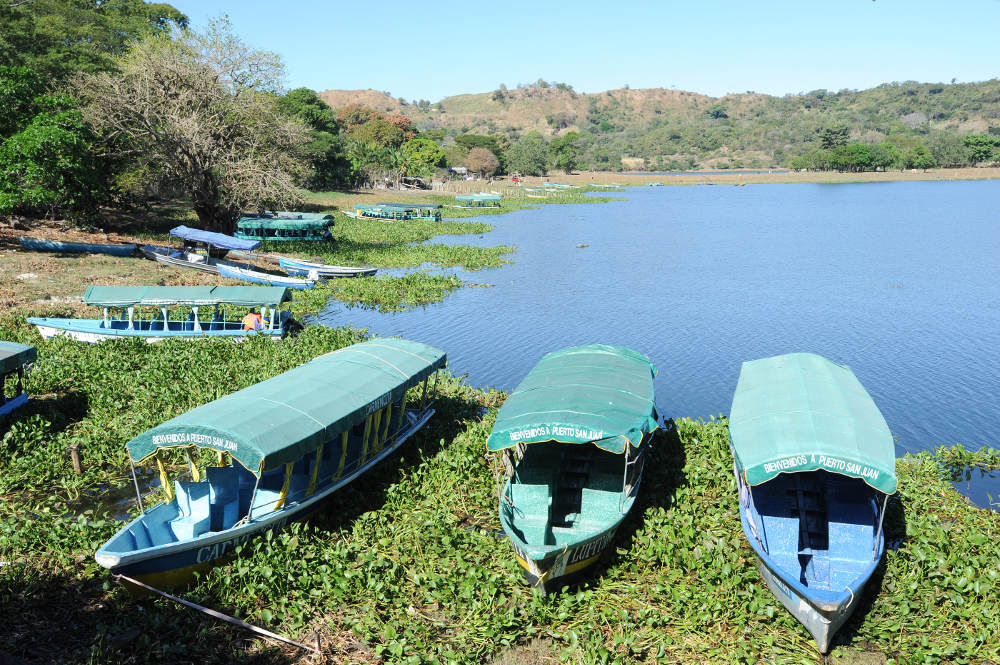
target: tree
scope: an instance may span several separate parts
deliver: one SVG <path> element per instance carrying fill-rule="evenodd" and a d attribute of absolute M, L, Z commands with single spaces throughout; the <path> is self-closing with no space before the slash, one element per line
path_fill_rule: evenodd
<path fill-rule="evenodd" d="M 825 127 L 819 131 L 818 136 L 820 143 L 820 149 L 829 150 L 839 147 L 846 146 L 848 142 L 848 128 L 844 126 Z"/>
<path fill-rule="evenodd" d="M 298 88 L 277 99 L 276 104 L 277 110 L 302 122 L 309 128 L 307 133 L 308 143 L 305 149 L 305 155 L 309 162 L 310 172 L 305 184 L 308 189 L 327 189 L 350 182 L 352 173 L 351 164 L 347 156 L 345 143 L 340 133 L 340 127 L 335 112 L 313 91 L 307 88 Z"/>
<path fill-rule="evenodd" d="M 495 173 L 499 167 L 499 159 L 489 150 L 481 147 L 472 149 L 466 159 L 466 167 L 471 171 L 479 174 L 484 177 Z"/>
<path fill-rule="evenodd" d="M 712 105 L 706 110 L 706 114 L 711 118 L 716 119 L 724 119 L 729 117 L 728 114 L 726 105 L 721 103 L 717 103 Z"/>
<path fill-rule="evenodd" d="M 548 148 L 550 164 L 556 169 L 560 169 L 569 174 L 577 165 L 577 161 L 579 157 L 579 148 L 577 144 L 580 138 L 579 134 L 575 132 L 570 132 L 561 137 L 555 138 L 551 141 Z"/>
<path fill-rule="evenodd" d="M 520 138 L 506 150 L 504 156 L 507 167 L 510 172 L 516 172 L 526 175 L 544 175 L 547 171 L 547 164 L 548 148 L 544 139 L 538 131 L 533 131 Z"/>
<path fill-rule="evenodd" d="M 0 67 L 0 213 L 45 214 L 65 213 L 72 217 L 84 217 L 93 213 L 104 193 L 103 173 L 91 150 L 92 135 L 76 105 L 76 101 L 67 95 L 43 95 L 41 79 L 28 67 Z"/>
<path fill-rule="evenodd" d="M 883 142 L 870 147 L 872 169 L 885 171 L 893 167 L 901 166 L 903 160 L 902 155 L 897 146 L 889 142 Z"/>
<path fill-rule="evenodd" d="M 964 137 L 963 141 L 969 162 L 975 165 L 980 163 L 996 161 L 1000 156 L 1000 137 L 995 137 L 988 134 L 971 134 Z"/>
<path fill-rule="evenodd" d="M 279 88 L 284 69 L 277 55 L 248 48 L 232 32 L 227 21 L 214 22 L 205 33 L 179 32 L 174 40 L 163 36 L 146 37 L 116 61 L 117 72 L 83 75 L 77 81 L 77 91 L 86 101 L 85 118 L 103 134 L 107 151 L 129 159 L 135 172 L 166 176 L 186 191 L 203 227 L 230 233 L 241 211 L 298 205 L 301 201 L 297 184 L 306 175 L 301 157 L 306 142 L 305 125 L 276 111 L 274 91 Z"/>
<path fill-rule="evenodd" d="M 76 72 L 108 71 L 114 68 L 116 58 L 125 52 L 132 41 L 153 34 L 165 34 L 175 27 L 187 27 L 187 17 L 167 3 L 149 3 L 139 0 L 32 0 L 28 1 L 0 1 L 0 62 L 15 65 L 27 66 L 35 70 L 43 79 L 60 83 Z"/>
<path fill-rule="evenodd" d="M 435 142 L 425 138 L 414 138 L 403 144 L 402 151 L 407 157 L 407 175 L 425 176 L 433 172 L 434 168 L 445 166 L 446 155 Z"/>

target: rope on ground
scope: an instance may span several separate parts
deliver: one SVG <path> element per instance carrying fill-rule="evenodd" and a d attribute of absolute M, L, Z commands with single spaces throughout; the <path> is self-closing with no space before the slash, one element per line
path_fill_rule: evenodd
<path fill-rule="evenodd" d="M 221 613 L 175 596 L 124 575 L 116 574 L 114 579 L 123 580 L 146 589 L 178 603 L 197 610 L 216 618 L 263 636 L 316 653 L 320 653 L 320 649 L 303 644 Z"/>

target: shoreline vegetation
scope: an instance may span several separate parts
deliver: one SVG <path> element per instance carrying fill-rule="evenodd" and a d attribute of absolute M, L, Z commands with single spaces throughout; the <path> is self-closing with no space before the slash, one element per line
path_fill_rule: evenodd
<path fill-rule="evenodd" d="M 892 499 L 885 526 L 890 547 L 855 616 L 840 633 L 829 660 L 820 657 L 806 632 L 766 590 L 740 528 L 725 419 L 667 421 L 654 440 L 637 504 L 594 574 L 572 588 L 543 598 L 525 586 L 496 516 L 496 487 L 484 444 L 505 394 L 470 387 L 449 374 L 430 424 L 398 453 L 343 490 L 312 520 L 243 548 L 234 560 L 203 575 L 181 596 L 302 642 L 313 643 L 318 632 L 324 657 L 333 662 L 410 662 L 503 663 L 580 662 L 967 663 L 999 661 L 1000 645 L 992 638 L 1000 613 L 1000 513 L 977 508 L 950 487 L 957 466 L 996 464 L 996 453 L 926 452 L 897 460 L 901 491 Z M 243 343 L 117 340 L 93 346 L 62 339 L 40 342 L 18 313 L 0 315 L 0 338 L 40 345 L 39 359 L 28 378 L 29 405 L 6 425 L 0 455 L 0 619 L 6 628 L 0 651 L 4 657 L 51 662 L 317 662 L 306 655 L 157 598 L 138 601 L 96 565 L 92 552 L 120 527 L 119 519 L 137 514 L 122 444 L 163 420 L 366 337 L 361 330 L 315 326 L 280 344 L 252 338 Z M 72 443 L 82 449 L 83 475 L 75 476 L 66 449 Z M 160 498 L 155 475 L 141 475 L 147 504 Z M 180 452 L 171 466 L 183 468 Z"/>
<path fill-rule="evenodd" d="M 496 489 L 484 444 L 505 394 L 447 377 L 436 414 L 415 439 L 361 480 L 343 489 L 314 519 L 241 549 L 237 558 L 204 574 L 181 596 L 302 642 L 321 642 L 323 657 L 333 662 L 585 663 L 678 662 L 867 663 L 1000 662 L 1000 646 L 992 637 L 1000 617 L 1000 512 L 979 509 L 952 488 L 951 480 L 968 468 L 997 468 L 997 452 L 942 449 L 897 460 L 901 491 L 891 502 L 885 530 L 891 546 L 856 614 L 840 633 L 828 659 L 816 653 L 808 634 L 766 589 L 740 529 L 725 419 L 672 421 L 656 436 L 637 504 L 594 574 L 568 590 L 542 598 L 521 584 L 519 570 L 496 518 Z M 0 339 L 35 344 L 40 357 L 27 378 L 28 405 L 0 425 L 0 546 L 0 658 L 62 662 L 317 662 L 293 648 L 277 645 L 158 598 L 138 601 L 96 565 L 92 553 L 121 525 L 120 519 L 137 515 L 123 448 L 125 441 L 177 414 L 364 338 L 368 331 L 312 326 L 280 344 L 251 338 L 243 343 L 118 340 L 91 346 L 66 339 L 41 340 L 24 319 L 25 312 L 81 309 L 58 294 L 79 292 L 98 274 L 108 283 L 148 283 L 151 275 L 168 283 L 221 283 L 216 276 L 177 271 L 143 260 L 93 256 L 61 257 L 12 250 L 20 229 L 2 230 L 0 245 L 4 257 L 0 296 L 14 298 L 0 316 Z M 396 268 L 430 263 L 471 268 L 502 265 L 511 249 L 419 244 L 442 233 L 487 233 L 491 227 L 479 220 L 391 224 L 336 216 L 335 244 L 264 248 L 342 263 L 358 260 Z M 381 309 L 408 307 L 442 298 L 462 280 L 418 271 L 402 276 L 341 280 L 343 286 L 307 292 L 298 310 L 316 313 L 330 296 Z M 345 209 L 354 197 L 440 201 L 443 194 L 314 193 L 309 208 Z M 544 203 L 614 201 L 614 192 L 588 196 L 573 190 L 544 199 L 505 200 L 503 212 Z M 154 233 L 138 239 L 162 241 L 168 228 L 185 220 L 184 208 L 167 206 Z M 28 255 L 39 264 L 39 285 L 10 274 L 9 265 Z M 604 181 L 643 186 L 649 175 L 598 174 Z M 160 499 L 155 476 L 143 475 L 147 503 Z M 75 476 L 67 447 L 82 450 L 83 474 Z M 76 238 L 80 231 L 45 224 L 44 232 Z M 598 175 L 583 173 L 550 181 L 575 184 Z M 852 174 L 851 181 L 872 181 L 872 174 Z"/>

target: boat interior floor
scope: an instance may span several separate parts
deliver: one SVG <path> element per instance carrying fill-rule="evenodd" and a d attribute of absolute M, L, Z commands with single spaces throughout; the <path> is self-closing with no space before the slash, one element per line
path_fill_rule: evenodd
<path fill-rule="evenodd" d="M 880 507 L 876 492 L 861 480 L 821 471 L 804 473 L 781 474 L 773 480 L 753 488 L 753 498 L 760 520 L 760 534 L 765 549 L 773 562 L 790 579 L 795 579 L 808 588 L 839 592 L 853 585 L 874 560 Z"/>
<path fill-rule="evenodd" d="M 566 444 L 551 442 L 527 446 L 524 456 L 518 464 L 510 485 L 513 506 L 505 511 L 507 526 L 526 544 L 540 546 L 557 546 L 578 542 L 582 539 L 603 532 L 612 523 L 620 519 L 624 468 L 624 457 L 601 450 L 590 444 Z"/>

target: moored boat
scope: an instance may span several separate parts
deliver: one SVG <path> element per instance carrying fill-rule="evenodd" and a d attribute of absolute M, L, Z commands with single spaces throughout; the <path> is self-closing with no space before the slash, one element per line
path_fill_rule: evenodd
<path fill-rule="evenodd" d="M 480 194 L 460 195 L 455 197 L 456 201 L 459 205 L 453 206 L 459 208 L 473 209 L 480 208 L 501 208 L 502 196 L 490 193 L 478 193 Z"/>
<path fill-rule="evenodd" d="M 218 563 L 240 545 L 310 514 L 338 490 L 368 471 L 424 426 L 432 414 L 437 378 L 429 392 L 429 377 L 445 366 L 445 352 L 426 345 L 396 338 L 378 338 L 325 354 L 285 373 L 196 408 L 163 423 L 129 441 L 126 446 L 131 464 L 148 462 L 157 464 L 165 494 L 163 502 L 149 509 L 139 496 L 141 515 L 124 526 L 96 552 L 96 562 L 112 571 L 155 586 L 183 583 L 195 572 Z M 171 450 L 183 451 L 189 462 L 192 481 L 170 481 L 164 459 Z"/>
<path fill-rule="evenodd" d="M 657 371 L 646 356 L 621 346 L 591 345 L 564 349 L 544 356 L 503 404 L 486 445 L 489 451 L 500 452 L 505 479 L 499 495 L 499 517 L 528 583 L 545 592 L 559 588 L 590 568 L 611 543 L 618 528 L 633 504 L 641 481 L 647 443 L 658 424 L 652 382 Z"/>
<path fill-rule="evenodd" d="M 236 238 L 262 241 L 283 242 L 299 241 L 304 242 L 316 242 L 330 239 L 329 226 L 333 224 L 333 215 L 317 213 L 267 212 L 262 214 L 244 213 L 237 223 Z"/>
<path fill-rule="evenodd" d="M 19 236 L 19 243 L 23 248 L 34 251 L 43 251 L 69 253 L 98 253 L 121 257 L 126 257 L 132 255 L 137 247 L 135 243 L 117 243 L 113 244 L 70 242 L 55 241 Z"/>
<path fill-rule="evenodd" d="M 172 286 L 89 286 L 83 298 L 83 303 L 104 309 L 101 319 L 85 319 L 30 317 L 26 321 L 36 326 L 44 338 L 61 335 L 89 343 L 124 337 L 137 337 L 149 342 L 175 338 L 198 339 L 213 337 L 240 339 L 252 335 L 262 335 L 269 338 L 279 338 L 286 332 L 291 317 L 290 312 L 278 308 L 291 299 L 287 288 L 267 286 L 202 286 L 194 287 Z M 261 329 L 247 329 L 242 317 L 250 307 L 261 315 Z M 120 316 L 114 317 L 113 309 L 120 309 Z"/>
<path fill-rule="evenodd" d="M 893 438 L 880 411 L 851 370 L 815 354 L 795 353 L 743 363 L 728 423 L 740 502 L 739 511 L 744 533 L 757 558 L 758 567 L 771 592 L 808 629 L 821 653 L 829 650 L 833 636 L 854 611 L 885 550 L 883 523 L 888 497 L 897 490 Z"/>
<path fill-rule="evenodd" d="M 402 203 L 398 202 L 380 202 L 376 204 L 384 208 L 402 210 L 406 215 L 406 219 L 432 221 L 441 221 L 442 217 L 441 210 L 442 206 L 437 204 Z"/>
<path fill-rule="evenodd" d="M 319 278 L 336 277 L 353 277 L 370 276 L 376 274 L 378 268 L 369 266 L 359 267 L 336 266 L 312 262 L 286 257 L 278 257 L 278 263 L 285 272 L 293 276 L 308 276 L 315 273 Z"/>
<path fill-rule="evenodd" d="M 8 414 L 28 402 L 28 397 L 24 389 L 24 372 L 26 367 L 37 359 L 37 349 L 33 346 L 7 341 L 0 341 L 0 416 Z M 16 381 L 12 396 L 7 397 L 7 379 Z"/>
<path fill-rule="evenodd" d="M 251 268 L 250 264 L 244 264 L 211 257 L 203 253 L 182 250 L 164 246 L 148 244 L 143 246 L 139 249 L 145 257 L 163 264 L 194 269 L 204 272 L 217 273 L 219 264 L 224 264 L 234 268 L 238 267 Z"/>
<path fill-rule="evenodd" d="M 217 268 L 220 276 L 252 283 L 274 286 L 279 286 L 297 290 L 313 289 L 319 276 L 314 273 L 307 279 L 302 279 L 297 277 L 281 275 L 276 275 L 258 270 L 231 266 L 224 263 L 218 263 Z"/>

